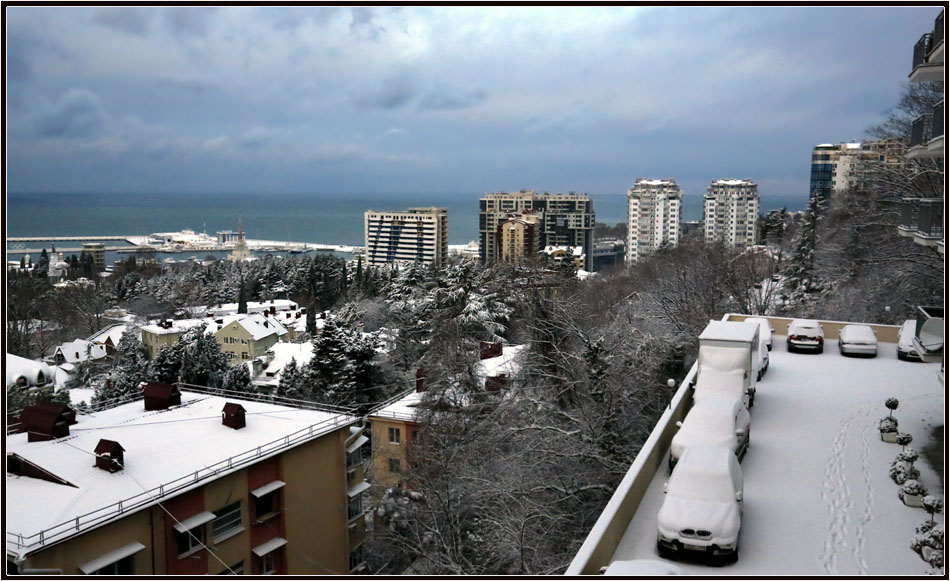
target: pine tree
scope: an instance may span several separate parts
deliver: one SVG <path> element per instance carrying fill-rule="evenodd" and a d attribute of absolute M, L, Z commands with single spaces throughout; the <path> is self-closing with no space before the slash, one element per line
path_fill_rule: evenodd
<path fill-rule="evenodd" d="M 247 314 L 247 295 L 245 281 L 243 276 L 240 283 L 238 298 L 238 314 Z"/>
<path fill-rule="evenodd" d="M 251 379 L 250 372 L 247 364 L 241 364 L 232 366 L 225 371 L 222 381 L 222 388 L 226 390 L 241 392 L 253 392 L 254 390 L 251 384 Z"/>
<path fill-rule="evenodd" d="M 220 387 L 225 373 L 228 368 L 228 358 L 221 350 L 220 345 L 215 337 L 205 331 L 204 326 L 198 326 L 186 332 L 178 342 L 182 344 L 180 372 L 180 381 L 184 383 L 212 387 Z"/>
<path fill-rule="evenodd" d="M 812 301 L 822 290 L 822 282 L 815 270 L 815 255 L 819 239 L 817 231 L 824 204 L 819 196 L 815 195 L 811 199 L 803 217 L 799 232 L 795 241 L 795 252 L 789 263 L 785 285 L 792 303 L 802 304 Z"/>

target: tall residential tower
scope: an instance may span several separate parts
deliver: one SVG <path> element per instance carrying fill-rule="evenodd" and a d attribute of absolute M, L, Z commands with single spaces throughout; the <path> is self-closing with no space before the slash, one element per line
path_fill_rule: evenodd
<path fill-rule="evenodd" d="M 704 197 L 704 223 L 705 239 L 706 243 L 721 242 L 731 247 L 741 248 L 753 246 L 756 241 L 756 225 L 759 209 L 758 187 L 751 179 L 719 179 L 713 181 Z"/>
<path fill-rule="evenodd" d="M 365 228 L 366 260 L 368 265 L 381 265 L 397 262 L 422 262 L 441 268 L 445 266 L 448 254 L 448 225 L 447 208 L 430 207 L 428 208 L 411 208 L 402 212 L 380 212 L 369 210 L 364 214 Z"/>
<path fill-rule="evenodd" d="M 682 191 L 673 179 L 637 179 L 636 183 L 628 192 L 628 219 L 627 264 L 632 264 L 657 249 L 667 245 L 674 246 L 678 245 L 682 195 Z"/>

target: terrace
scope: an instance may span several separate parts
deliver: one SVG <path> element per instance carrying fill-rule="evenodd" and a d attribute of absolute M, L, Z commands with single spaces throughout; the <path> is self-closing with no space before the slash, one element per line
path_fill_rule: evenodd
<path fill-rule="evenodd" d="M 898 487 L 888 476 L 888 469 L 901 447 L 880 441 L 876 421 L 888 413 L 883 401 L 890 396 L 899 398 L 900 429 L 912 434 L 921 458 L 917 463 L 922 484 L 934 495 L 944 497 L 942 461 L 935 469 L 925 458 L 943 458 L 943 438 L 933 432 L 944 425 L 945 391 L 936 364 L 903 362 L 896 359 L 896 326 L 874 326 L 880 343 L 877 358 L 845 358 L 837 353 L 837 333 L 844 323 L 824 322 L 826 346 L 824 354 L 788 354 L 783 335 L 775 335 L 768 373 L 759 384 L 752 416 L 750 446 L 742 464 L 746 482 L 739 562 L 719 569 L 697 563 L 675 562 L 686 575 L 922 575 L 931 567 L 908 547 L 918 525 L 929 518 L 923 510 L 904 506 L 897 496 Z M 669 479 L 666 459 L 676 420 L 684 418 L 690 404 L 694 366 L 570 565 L 566 574 L 594 574 L 614 561 L 639 559 L 660 560 L 656 553 L 656 518 L 663 499 L 662 485 Z M 787 319 L 770 318 L 778 334 L 786 328 Z"/>

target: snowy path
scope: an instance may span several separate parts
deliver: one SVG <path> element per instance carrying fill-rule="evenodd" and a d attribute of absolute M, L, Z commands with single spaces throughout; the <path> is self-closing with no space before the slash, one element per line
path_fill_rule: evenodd
<path fill-rule="evenodd" d="M 916 526 L 928 518 L 922 510 L 904 506 L 897 496 L 898 487 L 888 478 L 888 468 L 901 447 L 880 441 L 876 421 L 888 413 L 882 402 L 890 395 L 899 398 L 900 429 L 914 435 L 913 447 L 919 450 L 930 440 L 932 426 L 944 424 L 945 395 L 936 375 L 939 365 L 898 361 L 894 344 L 882 344 L 877 359 L 846 358 L 839 355 L 835 341 L 828 341 L 824 354 L 787 354 L 783 336 L 776 337 L 769 372 L 759 385 L 752 414 L 751 445 L 742 465 L 745 476 L 745 498 L 739 562 L 722 568 L 677 562 L 686 575 L 922 575 L 930 568 L 908 547 Z M 662 485 L 670 476 L 664 466 L 658 471 L 614 555 L 614 559 L 659 559 L 655 551 L 656 515 L 663 500 Z M 944 494 L 938 474 L 923 460 L 917 462 L 922 482 L 932 493 Z"/>

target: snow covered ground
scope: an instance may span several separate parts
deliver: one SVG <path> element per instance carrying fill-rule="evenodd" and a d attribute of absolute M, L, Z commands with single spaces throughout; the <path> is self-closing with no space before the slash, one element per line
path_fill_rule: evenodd
<path fill-rule="evenodd" d="M 898 487 L 888 476 L 888 469 L 901 446 L 880 441 L 876 422 L 888 413 L 883 400 L 897 396 L 901 405 L 894 415 L 900 422 L 900 431 L 914 435 L 913 447 L 920 452 L 931 440 L 932 427 L 945 425 L 945 391 L 937 376 L 939 365 L 897 361 L 895 344 L 881 343 L 877 359 L 841 357 L 835 341 L 827 341 L 824 354 L 788 354 L 784 336 L 776 336 L 767 374 L 758 385 L 750 428 L 751 442 L 742 464 L 745 480 L 745 497 L 738 563 L 719 568 L 677 561 L 685 575 L 922 575 L 931 568 L 909 546 L 917 525 L 929 518 L 922 509 L 906 507 L 897 496 Z M 663 500 L 662 485 L 670 476 L 664 465 L 658 471 L 614 555 L 613 560 L 660 559 L 656 554 L 656 517 Z M 922 455 L 916 464 L 921 473 L 920 481 L 934 496 L 944 497 L 943 481 Z"/>

